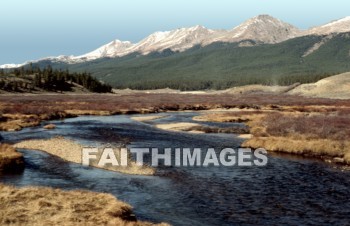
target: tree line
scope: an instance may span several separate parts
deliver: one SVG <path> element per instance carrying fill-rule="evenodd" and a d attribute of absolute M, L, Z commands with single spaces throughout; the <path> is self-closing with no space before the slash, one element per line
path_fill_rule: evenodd
<path fill-rule="evenodd" d="M 0 89 L 12 91 L 18 91 L 20 88 L 25 89 L 33 89 L 38 88 L 49 91 L 70 91 L 72 87 L 77 84 L 82 86 L 88 90 L 92 92 L 103 93 L 107 92 L 111 92 L 112 88 L 109 84 L 104 84 L 95 78 L 91 76 L 91 74 L 86 72 L 80 73 L 70 73 L 69 70 L 60 70 L 54 69 L 49 65 L 41 69 L 40 67 L 35 67 L 31 64 L 25 67 L 16 68 L 11 70 L 0 70 L 0 76 L 6 77 L 7 76 L 14 76 L 19 79 L 22 78 L 32 82 L 29 83 L 24 80 L 16 80 L 6 81 L 0 78 Z"/>

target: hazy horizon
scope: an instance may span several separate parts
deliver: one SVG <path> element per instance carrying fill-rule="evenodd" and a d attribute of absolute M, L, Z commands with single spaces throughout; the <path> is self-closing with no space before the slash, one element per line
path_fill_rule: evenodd
<path fill-rule="evenodd" d="M 2 53 L 0 57 L 0 64 L 18 63 L 50 56 L 67 55 L 80 55 L 93 50 L 115 39 L 137 42 L 154 32 L 171 30 L 181 27 L 189 27 L 197 25 L 202 25 L 211 29 L 230 29 L 250 18 L 262 14 L 268 14 L 302 29 L 318 26 L 350 15 L 347 10 L 350 3 L 340 0 L 320 2 L 313 0 L 307 2 L 297 1 L 282 1 L 273 0 L 269 1 L 253 0 L 236 2 L 225 0 L 219 2 L 209 1 L 167 1 L 153 0 L 145 2 L 140 0 L 127 1 L 77 1 L 71 2 L 67 0 L 46 2 L 42 0 L 29 1 L 19 0 L 5 0 L 0 3 L 2 10 L 0 17 L 0 22 L 3 32 L 0 39 L 0 48 Z"/>

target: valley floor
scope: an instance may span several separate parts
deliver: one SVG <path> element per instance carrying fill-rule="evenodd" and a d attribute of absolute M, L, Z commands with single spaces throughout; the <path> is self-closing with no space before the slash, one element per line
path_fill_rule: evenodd
<path fill-rule="evenodd" d="M 182 111 L 219 110 L 224 112 L 217 114 L 208 114 L 196 119 L 201 120 L 228 122 L 245 122 L 250 128 L 251 138 L 242 145 L 255 148 L 262 147 L 270 151 L 278 151 L 313 156 L 330 159 L 337 162 L 350 163 L 350 156 L 348 152 L 350 145 L 348 141 L 350 137 L 350 100 L 343 100 L 319 98 L 310 98 L 285 94 L 259 93 L 241 94 L 237 95 L 229 94 L 205 94 L 201 95 L 193 94 L 136 93 L 123 95 L 107 94 L 63 95 L 12 95 L 0 96 L 0 109 L 2 113 L 0 117 L 0 129 L 7 131 L 19 130 L 24 127 L 40 125 L 41 121 L 84 115 L 103 115 L 156 113 L 170 111 Z M 203 130 L 203 128 L 195 128 L 194 130 Z M 236 109 L 230 111 L 226 109 Z M 180 129 L 186 131 L 189 129 Z"/>
<path fill-rule="evenodd" d="M 60 119 L 82 115 L 101 115 L 154 113 L 172 111 L 200 111 L 201 115 L 193 119 L 199 121 L 224 122 L 245 122 L 249 127 L 250 136 L 244 136 L 248 138 L 241 146 L 256 148 L 264 148 L 269 151 L 290 153 L 320 158 L 332 162 L 350 165 L 350 100 L 340 100 L 320 98 L 309 98 L 284 94 L 254 93 L 234 95 L 225 93 L 217 94 L 178 94 L 136 93 L 123 95 L 107 94 L 64 95 L 0 95 L 0 129 L 4 131 L 18 130 L 31 126 L 45 125 L 47 120 Z M 79 191 L 71 191 L 67 192 L 48 188 L 16 188 L 0 184 L 1 198 L 0 207 L 0 223 L 13 224 L 62 223 L 75 225 L 94 222 L 100 224 L 115 223 L 121 225 L 150 225 L 150 223 L 130 221 L 132 214 L 130 206 L 119 201 L 110 195 Z M 38 148 L 43 142 L 32 143 L 24 141 L 17 146 L 43 150 L 67 160 L 74 161 L 50 148 L 53 143 L 47 143 L 46 147 Z M 7 146 L 0 150 L 4 156 L 23 157 Z M 160 119 L 156 117 L 140 117 L 134 119 L 141 121 Z M 92 206 L 93 210 L 84 209 L 83 206 Z M 198 131 L 198 125 L 189 125 Z M 191 131 L 181 127 L 180 131 Z M 55 129 L 52 125 L 48 128 Z M 54 216 L 49 218 L 47 214 Z M 172 129 L 167 127 L 162 129 Z"/>

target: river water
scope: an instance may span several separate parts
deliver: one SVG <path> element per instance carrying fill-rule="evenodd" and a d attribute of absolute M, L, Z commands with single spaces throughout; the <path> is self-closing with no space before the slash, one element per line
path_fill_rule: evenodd
<path fill-rule="evenodd" d="M 84 167 L 78 164 L 69 163 L 43 152 L 30 150 L 21 150 L 27 163 L 23 173 L 15 175 L 0 175 L 0 182 L 20 186 L 36 185 L 67 189 L 85 189 L 94 191 L 111 193 L 119 199 L 131 204 L 138 219 L 156 222 L 167 222 L 174 225 L 319 225 L 348 225 L 350 221 L 350 172 L 316 160 L 283 155 L 268 155 L 268 166 L 260 167 L 182 167 L 161 167 L 156 176 L 142 176 L 128 175 L 92 168 Z M 54 130 L 45 130 L 41 127 L 27 128 L 17 132 L 2 132 L 1 135 L 6 142 L 17 142 L 25 139 L 48 138 L 58 135 L 75 140 L 83 144 L 95 145 L 105 143 L 128 143 L 128 147 L 194 147 L 223 149 L 227 147 L 238 148 L 242 140 L 231 134 L 194 134 L 183 132 L 170 132 L 155 128 L 152 123 L 192 122 L 192 117 L 198 113 L 186 112 L 166 113 L 167 117 L 148 123 L 133 121 L 129 115 L 107 116 L 86 116 L 53 122 L 58 127 Z M 201 123 L 206 125 L 222 127 L 242 125 L 231 123 Z"/>

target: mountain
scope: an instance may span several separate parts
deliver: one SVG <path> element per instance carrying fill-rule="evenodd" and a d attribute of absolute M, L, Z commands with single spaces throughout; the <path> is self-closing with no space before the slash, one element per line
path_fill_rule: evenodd
<path fill-rule="evenodd" d="M 171 31 L 155 32 L 137 43 L 133 43 L 126 41 L 115 40 L 88 53 L 78 56 L 68 56 L 50 57 L 42 59 L 29 61 L 22 64 L 9 64 L 1 65 L 0 68 L 6 69 L 19 67 L 31 63 L 36 63 L 42 61 L 48 62 L 73 64 L 100 59 L 107 58 L 123 57 L 132 54 L 141 55 L 145 55 L 156 52 L 161 52 L 165 50 L 169 50 L 173 52 L 181 52 L 198 45 L 204 47 L 216 42 L 236 43 L 240 42 L 240 46 L 251 46 L 263 44 L 274 44 L 298 37 L 313 35 L 324 35 L 337 34 L 346 32 L 350 32 L 350 17 L 346 17 L 321 26 L 302 31 L 292 25 L 268 15 L 260 15 L 247 20 L 233 29 L 227 30 L 212 30 L 199 25 L 188 28 L 179 28 Z M 316 48 L 324 43 L 323 42 L 313 47 Z"/>
<path fill-rule="evenodd" d="M 62 62 L 71 64 L 94 60 L 107 57 L 111 58 L 116 57 L 120 57 L 135 53 L 141 55 L 145 55 L 154 52 L 160 52 L 168 49 L 174 52 L 182 52 L 197 45 L 204 46 L 209 45 L 215 42 L 239 42 L 243 40 L 249 40 L 249 45 L 268 43 L 277 43 L 297 36 L 301 32 L 295 27 L 281 21 L 268 15 L 261 15 L 250 19 L 238 26 L 230 30 L 211 30 L 199 25 L 188 28 L 181 28 L 170 31 L 156 32 L 150 35 L 137 43 L 133 43 L 126 41 L 115 40 L 88 53 L 78 56 L 67 56 L 51 57 L 34 61 L 29 61 L 19 65 L 9 64 L 0 66 L 0 68 L 12 68 L 22 66 L 31 62 L 33 63 L 50 60 L 54 62 Z"/>
<path fill-rule="evenodd" d="M 73 59 L 80 60 L 78 59 L 85 60 L 92 60 L 100 58 L 109 57 L 114 57 L 118 56 L 118 53 L 122 53 L 126 51 L 125 50 L 133 46 L 133 44 L 131 42 L 127 41 L 124 42 L 119 40 L 115 40 L 93 51 L 83 55 L 77 57 L 73 57 Z"/>
<path fill-rule="evenodd" d="M 103 46 L 92 52 L 81 56 L 76 57 L 76 59 L 80 59 L 84 58 L 89 59 L 95 59 L 105 57 L 118 57 L 127 55 L 133 53 L 138 53 L 143 55 L 148 54 L 155 51 L 161 51 L 166 49 L 170 49 L 173 51 L 182 51 L 192 47 L 197 44 L 201 44 L 202 41 L 215 32 L 206 28 L 202 26 L 196 26 L 194 27 L 186 28 L 182 28 L 171 31 L 160 32 L 156 32 L 147 37 L 136 44 L 132 44 L 131 42 L 123 42 L 116 40 Z"/>
<path fill-rule="evenodd" d="M 241 25 L 230 30 L 211 30 L 199 25 L 188 28 L 180 28 L 172 31 L 156 32 L 135 44 L 128 42 L 122 42 L 117 40 L 107 44 L 90 53 L 75 58 L 78 59 L 95 59 L 105 57 L 119 57 L 134 53 L 145 55 L 154 52 L 159 52 L 167 49 L 180 52 L 188 49 L 196 45 L 205 46 L 215 42 L 238 42 L 244 40 L 250 40 L 261 43 L 277 43 L 288 39 L 297 36 L 300 32 L 297 28 L 289 24 L 283 22 L 268 15 L 260 15 L 246 21 Z"/>
<path fill-rule="evenodd" d="M 154 33 L 137 43 L 115 40 L 89 53 L 79 56 L 67 56 L 51 57 L 32 62 L 34 66 L 44 67 L 50 65 L 56 69 L 68 69 L 73 72 L 90 72 L 96 78 L 117 88 L 149 89 L 162 88 L 166 87 L 185 90 L 214 89 L 223 89 L 235 86 L 252 84 L 281 85 L 289 85 L 297 82 L 302 83 L 310 83 L 334 74 L 350 71 L 350 16 L 306 31 L 301 31 L 293 26 L 267 15 L 261 15 L 250 19 L 230 30 L 213 30 L 200 26 L 181 28 L 170 31 Z"/>
<path fill-rule="evenodd" d="M 242 47 L 243 41 L 235 43 L 216 42 L 206 46 L 195 46 L 183 52 L 172 52 L 164 51 L 141 56 L 129 55 L 123 57 L 99 59 L 94 61 L 68 65 L 53 64 L 53 66 L 79 72 L 88 71 L 97 78 L 117 88 L 149 89 L 162 88 L 170 88 L 186 90 L 215 89 L 223 89 L 231 87 L 251 84 L 282 85 L 289 85 L 295 83 L 310 83 L 334 74 L 350 71 L 350 33 L 342 33 L 342 34 L 322 36 L 305 36 L 299 37 L 275 44 L 262 44 L 251 47 Z"/>
<path fill-rule="evenodd" d="M 251 40 L 262 43 L 278 43 L 295 37 L 299 35 L 301 31 L 297 28 L 289 24 L 268 15 L 260 15 L 246 21 L 240 25 L 227 32 L 222 36 L 216 39 L 212 40 L 211 44 L 213 41 L 228 42 L 238 42 L 244 40 Z"/>
<path fill-rule="evenodd" d="M 349 16 L 342 19 L 330 22 L 330 23 L 321 26 L 315 27 L 314 27 L 301 33 L 301 35 L 305 36 L 308 35 L 328 35 L 334 33 L 339 33 L 350 32 L 350 16 Z"/>
<path fill-rule="evenodd" d="M 0 65 L 1 70 L 2 69 L 6 69 L 17 68 L 22 66 L 26 64 L 26 63 L 22 64 L 8 64 Z"/>

